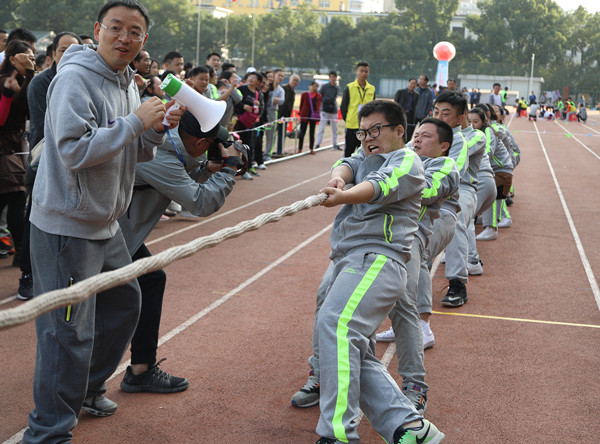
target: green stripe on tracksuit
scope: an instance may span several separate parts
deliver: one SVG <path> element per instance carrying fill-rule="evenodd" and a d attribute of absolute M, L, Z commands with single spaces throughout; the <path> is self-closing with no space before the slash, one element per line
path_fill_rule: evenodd
<path fill-rule="evenodd" d="M 319 338 L 320 396 L 321 414 L 316 432 L 323 437 L 334 438 L 342 442 L 358 443 L 359 439 L 354 420 L 362 410 L 377 432 L 389 443 L 393 442 L 393 432 L 402 424 L 420 418 L 412 404 L 403 394 L 385 367 L 373 354 L 371 338 L 402 294 L 406 280 L 406 270 L 403 264 L 380 254 L 372 253 L 351 253 L 335 262 L 328 292 L 316 320 Z"/>

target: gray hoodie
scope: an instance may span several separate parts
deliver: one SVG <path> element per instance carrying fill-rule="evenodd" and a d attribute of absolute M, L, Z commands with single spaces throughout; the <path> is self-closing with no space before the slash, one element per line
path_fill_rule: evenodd
<path fill-rule="evenodd" d="M 142 122 L 134 113 L 140 105 L 139 93 L 134 81 L 134 72 L 129 68 L 125 71 L 114 72 L 94 49 L 88 46 L 72 45 L 65 53 L 59 65 L 57 74 L 49 88 L 47 98 L 48 105 L 45 122 L 45 145 L 42 153 L 32 196 L 31 222 L 46 233 L 92 239 L 105 239 L 113 237 L 119 228 L 117 220 L 126 210 L 131 199 L 136 163 L 154 158 L 155 147 L 163 142 L 164 136 L 151 129 L 144 131 Z"/>
<path fill-rule="evenodd" d="M 411 248 L 415 233 L 418 227 L 417 223 L 425 181 L 423 164 L 417 155 L 407 147 L 384 154 L 376 154 L 366 157 L 362 150 L 352 156 L 338 161 L 333 167 L 343 164 L 351 169 L 354 184 L 369 180 L 375 189 L 373 199 L 368 203 L 343 206 L 335 217 L 331 238 L 332 250 L 329 257 L 333 260 L 338 259 L 350 253 L 379 253 L 404 263 L 410 261 Z"/>
<path fill-rule="evenodd" d="M 194 215 L 203 217 L 208 216 L 219 210 L 235 184 L 234 171 L 227 167 L 213 174 L 206 167 L 204 163 L 200 164 L 188 155 L 175 127 L 170 133 L 186 162 L 187 168 L 183 165 L 169 140 L 159 147 L 153 161 L 137 164 L 134 191 L 129 210 L 118 220 L 131 256 L 137 251 L 156 225 L 172 200 L 180 204 Z"/>

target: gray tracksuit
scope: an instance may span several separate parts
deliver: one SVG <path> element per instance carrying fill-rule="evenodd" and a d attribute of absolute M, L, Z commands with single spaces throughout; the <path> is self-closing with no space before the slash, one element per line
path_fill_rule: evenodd
<path fill-rule="evenodd" d="M 45 142 L 32 195 L 31 228 L 31 251 L 35 295 L 65 287 L 101 272 L 116 269 L 131 262 L 117 219 L 125 212 L 131 198 L 136 162 L 153 159 L 155 147 L 163 142 L 163 136 L 150 129 L 145 132 L 141 121 L 134 113 L 141 104 L 130 67 L 123 72 L 114 72 L 93 48 L 73 44 L 65 53 L 59 65 L 57 75 L 49 87 L 45 129 Z M 101 395 L 105 390 L 104 382 L 116 369 L 132 336 L 139 315 L 140 291 L 136 280 L 94 296 L 79 304 L 42 315 L 36 320 L 37 350 L 34 383 L 35 408 L 29 416 L 29 427 L 23 437 L 23 443 L 50 443 L 70 441 L 85 395 Z"/>
<path fill-rule="evenodd" d="M 407 265 L 407 280 L 406 289 L 401 299 L 396 302 L 390 316 L 395 334 L 398 362 L 398 373 L 403 376 L 404 385 L 411 383 L 418 385 L 422 392 L 428 392 L 428 387 L 425 382 L 425 369 L 423 359 L 423 349 L 422 330 L 420 324 L 420 319 L 417 309 L 417 299 L 419 276 L 423 251 L 427 245 L 432 233 L 434 220 L 440 216 L 440 207 L 447 198 L 458 190 L 460 177 L 455 161 L 449 157 L 428 158 L 421 156 L 425 171 L 426 184 L 421 201 L 421 209 L 418 222 L 419 228 L 413 241 L 411 258 Z"/>
<path fill-rule="evenodd" d="M 331 258 L 333 262 L 327 295 L 316 320 L 320 353 L 320 402 L 321 414 L 316 431 L 322 437 L 335 438 L 343 442 L 358 443 L 359 439 L 354 420 L 362 409 L 376 431 L 388 442 L 392 441 L 394 431 L 401 425 L 421 418 L 384 367 L 374 356 L 370 339 L 396 302 L 402 297 L 406 280 L 405 264 L 409 259 L 419 214 L 421 197 L 425 182 L 422 163 L 415 153 L 404 148 L 387 154 L 366 156 L 362 152 L 338 162 L 349 167 L 355 183 L 369 181 L 374 187 L 374 197 L 369 203 L 343 206 L 336 216 L 331 236 Z"/>
<path fill-rule="evenodd" d="M 187 169 L 183 166 L 169 139 L 158 148 L 155 159 L 151 162 L 139 163 L 136 168 L 135 183 L 132 200 L 127 212 L 118 220 L 131 254 L 135 253 L 150 233 L 172 200 L 176 202 L 196 216 L 208 216 L 220 209 L 235 184 L 234 171 L 228 168 L 213 174 L 206 167 L 204 163 L 200 164 L 188 155 L 176 129 L 170 130 L 172 138 L 179 148 L 186 162 Z"/>
<path fill-rule="evenodd" d="M 454 235 L 449 243 L 446 247 L 446 261 L 445 274 L 447 279 L 458 279 L 465 283 L 468 279 L 467 265 L 468 255 L 468 226 L 476 211 L 477 199 L 477 187 L 479 167 L 481 159 L 485 154 L 485 138 L 483 132 L 474 130 L 471 125 L 463 130 L 458 127 L 453 130 L 461 133 L 465 139 L 468 150 L 468 170 L 461 178 L 459 203 L 462 211 L 458 214 Z"/>

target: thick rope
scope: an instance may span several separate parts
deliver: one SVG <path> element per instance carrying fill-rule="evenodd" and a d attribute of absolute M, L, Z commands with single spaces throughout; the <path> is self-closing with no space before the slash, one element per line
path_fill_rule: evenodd
<path fill-rule="evenodd" d="M 279 221 L 284 217 L 295 214 L 300 211 L 319 205 L 325 201 L 327 196 L 324 192 L 296 202 L 288 206 L 282 207 L 271 213 L 264 213 L 249 221 L 243 221 L 233 227 L 225 228 L 216 232 L 211 235 L 198 238 L 184 245 L 172 247 L 154 256 L 141 259 L 119 269 L 102 273 L 84 280 L 70 287 L 51 291 L 43 294 L 17 307 L 0 311 L 0 329 L 12 327 L 28 322 L 43 314 L 59 308 L 80 303 L 92 295 L 123 284 L 147 273 L 161 269 L 175 261 L 190 256 L 199 251 L 219 244 L 228 239 L 238 237 L 246 232 L 256 230 L 266 224 Z"/>

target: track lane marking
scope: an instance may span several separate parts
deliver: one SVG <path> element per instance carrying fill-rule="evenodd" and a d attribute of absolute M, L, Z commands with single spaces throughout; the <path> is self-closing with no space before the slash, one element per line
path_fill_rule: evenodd
<path fill-rule="evenodd" d="M 516 322 L 531 323 L 545 324 L 552 325 L 569 326 L 578 327 L 593 328 L 600 329 L 600 325 L 572 323 L 556 321 L 549 321 L 532 319 L 520 318 L 515 318 L 498 316 L 488 315 L 481 315 L 464 313 L 448 312 L 432 311 L 433 314 L 440 315 L 444 315 L 457 316 L 479 318 L 486 319 L 503 320 Z"/>
<path fill-rule="evenodd" d="M 544 144 L 538 130 L 536 122 L 534 122 L 534 127 L 538 132 L 537 136 L 546 160 L 558 194 L 564 212 L 571 231 L 582 263 L 596 302 L 598 310 L 600 311 L 600 289 L 597 282 L 579 236 L 559 183 Z"/>
<path fill-rule="evenodd" d="M 578 139 L 576 135 L 569 131 L 568 130 L 568 129 L 558 122 L 555 123 L 568 134 L 570 134 L 572 139 L 576 141 L 594 156 L 598 159 L 600 160 L 600 156 L 597 154 Z M 537 132 L 537 128 L 536 126 L 536 130 Z"/>

